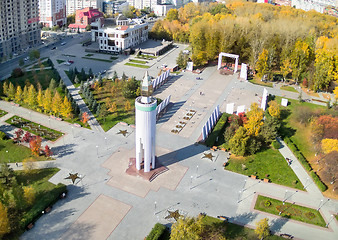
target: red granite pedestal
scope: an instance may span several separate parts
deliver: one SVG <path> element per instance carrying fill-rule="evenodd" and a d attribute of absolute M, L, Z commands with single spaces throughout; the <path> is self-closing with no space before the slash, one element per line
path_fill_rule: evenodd
<path fill-rule="evenodd" d="M 136 158 L 129 158 L 129 166 L 126 170 L 126 173 L 129 175 L 135 176 L 139 176 L 146 180 L 150 181 L 149 182 L 153 181 L 156 177 L 165 172 L 169 170 L 168 168 L 162 165 L 157 161 L 157 157 L 155 157 L 156 164 L 156 168 L 152 170 L 152 166 L 150 166 L 151 168 L 150 172 L 144 172 L 143 163 L 142 161 L 141 166 L 141 170 L 137 170 L 136 165 Z"/>

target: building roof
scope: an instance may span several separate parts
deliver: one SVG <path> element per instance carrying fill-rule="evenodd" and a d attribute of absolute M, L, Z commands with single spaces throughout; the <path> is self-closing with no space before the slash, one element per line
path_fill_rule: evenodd
<path fill-rule="evenodd" d="M 67 27 L 70 28 L 86 28 L 86 26 L 84 25 L 75 24 L 71 24 Z"/>
<path fill-rule="evenodd" d="M 83 11 L 79 13 L 78 17 L 83 18 L 81 17 L 87 16 L 89 18 L 93 18 L 102 17 L 103 15 L 103 13 L 99 11 L 97 10 L 99 9 L 91 9 L 87 11 Z"/>
<path fill-rule="evenodd" d="M 121 26 L 120 30 L 127 30 L 129 27 L 130 26 Z"/>
<path fill-rule="evenodd" d="M 127 20 L 129 19 L 125 17 L 125 16 L 121 14 L 117 17 L 116 21 Z"/>

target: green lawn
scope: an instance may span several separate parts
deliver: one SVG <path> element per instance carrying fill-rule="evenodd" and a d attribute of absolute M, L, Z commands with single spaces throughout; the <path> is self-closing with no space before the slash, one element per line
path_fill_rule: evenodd
<path fill-rule="evenodd" d="M 91 60 L 100 61 L 106 62 L 110 62 L 110 63 L 114 61 L 106 59 L 95 58 L 89 57 L 82 57 L 82 58 Z"/>
<path fill-rule="evenodd" d="M 138 60 L 132 59 L 128 60 L 133 63 L 145 64 L 148 62 L 146 61 Z"/>
<path fill-rule="evenodd" d="M 66 54 L 62 54 L 63 56 L 72 57 L 77 57 L 74 55 Z"/>
<path fill-rule="evenodd" d="M 94 55 L 95 54 L 87 54 L 84 56 L 90 57 Z"/>
<path fill-rule="evenodd" d="M 7 114 L 8 112 L 5 111 L 0 109 L 0 118 Z"/>
<path fill-rule="evenodd" d="M 41 71 L 39 70 L 32 71 L 26 72 L 23 76 L 16 78 L 10 77 L 8 80 L 14 84 L 16 87 L 16 85 L 20 85 L 23 90 L 27 80 L 32 84 L 33 84 L 35 87 L 37 82 L 40 82 L 42 89 L 45 89 L 49 87 L 49 83 L 52 78 L 57 79 L 58 75 L 57 71 L 55 70 L 50 69 L 46 69 Z"/>
<path fill-rule="evenodd" d="M 284 86 L 286 85 L 282 86 L 281 85 L 280 89 L 283 90 L 294 92 L 298 93 L 298 92 L 294 87 L 290 86 Z"/>
<path fill-rule="evenodd" d="M 111 60 L 115 60 L 119 58 L 118 57 L 112 56 L 110 58 Z"/>
<path fill-rule="evenodd" d="M 17 116 L 14 116 L 5 121 L 8 123 L 18 128 L 20 128 L 31 133 L 46 139 L 48 140 L 55 141 L 63 135 L 63 133 L 36 123 L 30 121 L 21 117 Z"/>
<path fill-rule="evenodd" d="M 243 158 L 230 158 L 229 162 L 225 169 L 231 171 L 239 173 L 248 176 L 252 175 L 256 175 L 260 179 L 268 178 L 273 183 L 303 190 L 303 186 L 296 175 L 288 165 L 286 161 L 283 157 L 278 150 L 271 149 L 267 149 L 259 152 L 253 155 Z"/>
<path fill-rule="evenodd" d="M 317 225 L 322 227 L 326 227 L 326 223 L 318 210 L 310 208 L 285 202 L 285 205 L 283 205 L 283 202 L 279 200 L 259 195 L 255 205 L 255 209 L 276 215 L 277 215 L 281 212 L 280 216 L 307 223 Z"/>
<path fill-rule="evenodd" d="M 140 54 L 142 55 L 137 55 L 136 58 L 142 59 L 146 59 L 150 60 L 158 58 L 156 56 L 148 55 L 144 55 Z"/>
<path fill-rule="evenodd" d="M 41 161 L 52 160 L 42 156 L 36 157 L 31 154 L 31 150 L 27 147 L 13 143 L 13 140 L 9 139 L 10 140 L 0 140 L 0 163 L 9 163 L 22 162 L 24 159 L 29 158 L 33 158 L 37 161 Z"/>
<path fill-rule="evenodd" d="M 252 239 L 257 239 L 257 235 L 255 234 L 254 230 L 243 226 L 231 223 L 226 223 L 222 220 L 208 216 L 205 216 L 203 219 L 204 223 L 210 226 L 214 225 L 220 227 L 222 227 L 222 225 L 225 225 L 226 230 L 225 231 L 224 237 L 227 239 L 237 240 Z M 275 235 L 271 235 L 263 239 L 268 240 L 270 240 L 285 239 L 283 238 Z"/>
<path fill-rule="evenodd" d="M 25 228 L 29 223 L 34 222 L 42 215 L 42 211 L 49 206 L 53 204 L 58 200 L 61 193 L 66 191 L 66 186 L 62 184 L 57 185 L 51 184 L 48 180 L 60 170 L 57 168 L 49 168 L 45 169 L 41 169 L 33 170 L 29 172 L 19 171 L 15 171 L 14 174 L 17 180 L 18 184 L 24 187 L 27 186 L 33 187 L 35 192 L 35 200 L 32 206 L 24 209 L 20 211 L 11 207 L 7 209 L 10 217 L 10 224 L 11 232 L 4 237 L 4 239 L 19 239 L 20 235 L 23 233 Z"/>
<path fill-rule="evenodd" d="M 60 64 L 66 61 L 64 60 L 57 59 L 56 62 L 57 60 L 58 64 Z"/>
<path fill-rule="evenodd" d="M 136 67 L 143 68 L 147 68 L 145 69 L 149 68 L 149 66 L 138 64 L 131 63 L 127 62 L 129 63 L 125 63 L 125 65 Z"/>
<path fill-rule="evenodd" d="M 271 87 L 271 88 L 273 87 L 273 83 L 271 82 L 264 82 L 257 78 L 254 78 L 248 81 L 250 82 L 257 85 L 261 85 L 267 87 Z"/>

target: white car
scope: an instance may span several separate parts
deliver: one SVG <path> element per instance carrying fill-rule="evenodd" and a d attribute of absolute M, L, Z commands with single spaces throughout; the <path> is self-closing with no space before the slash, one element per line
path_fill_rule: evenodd
<path fill-rule="evenodd" d="M 29 57 L 27 57 L 23 59 L 25 60 L 23 61 L 28 61 L 29 59 Z"/>
<path fill-rule="evenodd" d="M 66 44 L 66 42 L 62 42 L 61 45 L 62 46 Z"/>
<path fill-rule="evenodd" d="M 64 62 L 64 65 L 66 65 L 70 66 L 72 64 L 69 62 Z"/>

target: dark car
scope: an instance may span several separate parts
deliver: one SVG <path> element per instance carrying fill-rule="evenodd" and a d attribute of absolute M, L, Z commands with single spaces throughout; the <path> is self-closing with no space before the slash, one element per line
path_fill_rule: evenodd
<path fill-rule="evenodd" d="M 55 46 L 50 49 L 53 50 L 54 50 L 58 48 L 56 47 Z"/>
<path fill-rule="evenodd" d="M 68 60 L 69 63 L 73 64 L 75 62 L 72 60 Z"/>

